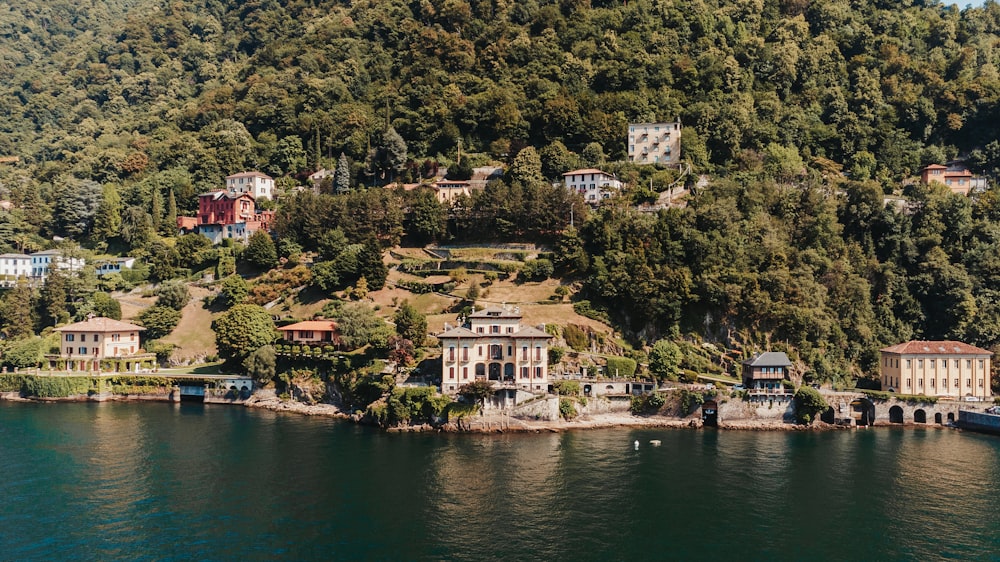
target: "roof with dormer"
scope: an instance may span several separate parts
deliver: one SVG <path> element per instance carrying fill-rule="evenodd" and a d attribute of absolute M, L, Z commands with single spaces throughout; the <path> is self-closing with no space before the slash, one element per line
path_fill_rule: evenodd
<path fill-rule="evenodd" d="M 756 355 L 748 360 L 744 361 L 744 364 L 752 367 L 790 367 L 792 363 L 784 352 L 765 352 Z"/>
<path fill-rule="evenodd" d="M 518 318 L 522 318 L 522 315 L 518 312 L 512 311 L 504 308 L 490 307 L 479 311 L 474 312 L 469 315 L 469 319 L 500 318 L 506 318 L 511 319 Z"/>
<path fill-rule="evenodd" d="M 83 321 L 55 328 L 56 332 L 89 332 L 104 333 L 121 332 L 144 331 L 145 328 L 131 323 L 104 317 L 94 317 Z"/>
<path fill-rule="evenodd" d="M 962 342 L 945 340 L 946 341 L 929 341 L 911 340 L 911 341 L 884 348 L 880 350 L 881 352 L 902 354 L 909 355 L 993 355 L 990 351 L 968 344 Z"/>
<path fill-rule="evenodd" d="M 453 327 L 455 328 L 450 328 L 436 336 L 438 338 L 472 338 L 479 337 L 484 334 L 477 334 L 468 328 L 460 327 Z"/>

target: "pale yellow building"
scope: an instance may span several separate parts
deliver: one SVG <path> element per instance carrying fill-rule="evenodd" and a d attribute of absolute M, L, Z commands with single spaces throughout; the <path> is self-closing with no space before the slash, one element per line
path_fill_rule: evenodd
<path fill-rule="evenodd" d="M 672 123 L 630 123 L 628 130 L 627 156 L 630 162 L 642 164 L 675 164 L 680 161 L 681 149 L 680 143 L 681 135 L 681 124 L 679 120 Z"/>
<path fill-rule="evenodd" d="M 950 397 L 957 399 L 973 398 L 988 399 L 992 397 L 990 378 L 992 353 L 987 350 L 957 341 L 910 341 L 882 349 L 880 365 L 882 389 L 902 394 Z"/>
<path fill-rule="evenodd" d="M 539 328 L 521 325 L 522 316 L 517 309 L 489 308 L 470 314 L 465 325 L 458 327 L 446 327 L 445 331 L 437 336 L 442 345 L 442 377 L 441 392 L 453 395 L 463 385 L 477 380 L 490 381 L 498 388 L 514 388 L 535 392 L 548 392 L 548 349 L 551 336 Z"/>
<path fill-rule="evenodd" d="M 104 317 L 93 317 L 83 321 L 63 326 L 55 329 L 60 335 L 60 355 L 47 356 L 51 367 L 56 363 L 68 370 L 77 371 L 125 370 L 130 371 L 154 366 L 155 355 L 147 353 L 141 348 L 139 334 L 146 329 L 134 324 Z"/>

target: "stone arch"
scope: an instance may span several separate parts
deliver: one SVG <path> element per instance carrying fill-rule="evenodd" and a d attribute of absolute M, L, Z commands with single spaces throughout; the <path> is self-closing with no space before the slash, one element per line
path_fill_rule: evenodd
<path fill-rule="evenodd" d="M 947 419 L 949 423 L 953 423 L 955 420 L 955 415 L 953 412 L 949 412 L 947 415 Z"/>
<path fill-rule="evenodd" d="M 934 422 L 939 425 L 943 423 L 942 415 L 939 411 L 934 414 Z"/>
<path fill-rule="evenodd" d="M 489 364 L 489 374 L 488 378 L 491 380 L 499 381 L 501 377 L 501 364 L 499 363 L 493 362 Z"/>
<path fill-rule="evenodd" d="M 926 411 L 922 409 L 916 409 L 913 414 L 914 422 L 922 424 L 926 423 Z"/>
<path fill-rule="evenodd" d="M 475 375 L 476 379 L 486 379 L 486 367 L 484 363 L 477 363 L 475 366 Z"/>
<path fill-rule="evenodd" d="M 832 407 L 828 407 L 820 416 L 821 421 L 825 423 L 831 424 L 835 423 L 835 411 Z"/>
<path fill-rule="evenodd" d="M 899 405 L 895 405 L 889 408 L 889 419 L 890 423 L 895 423 L 899 424 L 903 423 L 903 410 Z"/>
<path fill-rule="evenodd" d="M 876 409 L 874 403 L 870 400 L 866 398 L 858 398 L 851 402 L 851 412 L 857 426 L 869 426 L 875 421 L 876 413 Z"/>

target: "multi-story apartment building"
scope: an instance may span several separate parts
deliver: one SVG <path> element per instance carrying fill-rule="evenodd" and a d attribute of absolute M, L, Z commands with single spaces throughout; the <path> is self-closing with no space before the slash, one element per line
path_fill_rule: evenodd
<path fill-rule="evenodd" d="M 30 278 L 32 271 L 32 257 L 25 254 L 10 253 L 0 254 L 0 285 L 5 286 L 12 286 L 17 283 L 18 278 Z"/>
<path fill-rule="evenodd" d="M 260 172 L 252 171 L 248 171 L 231 175 L 226 177 L 226 190 L 236 193 L 249 193 L 256 199 L 273 199 L 274 193 L 274 179 Z"/>
<path fill-rule="evenodd" d="M 548 349 L 551 336 L 541 328 L 521 326 L 522 316 L 518 309 L 488 308 L 471 314 L 463 326 L 453 328 L 446 326 L 445 331 L 437 336 L 443 345 L 441 393 L 455 394 L 461 385 L 479 380 L 492 382 L 499 388 L 514 388 L 534 392 L 548 392 Z"/>
<path fill-rule="evenodd" d="M 672 123 L 629 123 L 627 151 L 629 161 L 642 164 L 651 164 L 655 163 L 674 164 L 680 161 L 681 149 L 680 145 L 681 133 L 681 124 L 679 120 Z"/>
<path fill-rule="evenodd" d="M 986 399 L 992 397 L 990 381 L 992 352 L 958 341 L 910 341 L 882 349 L 880 365 L 882 389 L 903 394 L 952 397 L 960 399 L 971 397 Z"/>

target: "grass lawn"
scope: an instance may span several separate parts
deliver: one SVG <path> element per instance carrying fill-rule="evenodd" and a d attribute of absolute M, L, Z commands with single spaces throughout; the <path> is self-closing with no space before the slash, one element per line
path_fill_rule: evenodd
<path fill-rule="evenodd" d="M 177 346 L 172 355 L 172 359 L 176 361 L 188 361 L 200 359 L 218 353 L 215 344 L 215 334 L 211 327 L 213 316 L 212 312 L 203 307 L 203 298 L 210 293 L 207 289 L 190 285 L 191 300 L 182 311 L 182 318 L 173 332 L 160 340 L 166 343 L 171 343 Z"/>

